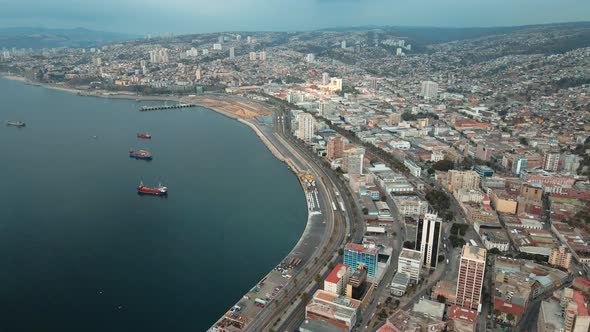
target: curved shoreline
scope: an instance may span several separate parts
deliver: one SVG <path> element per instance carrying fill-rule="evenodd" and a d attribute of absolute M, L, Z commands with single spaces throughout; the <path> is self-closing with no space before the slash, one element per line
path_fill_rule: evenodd
<path fill-rule="evenodd" d="M 288 157 L 277 148 L 254 122 L 248 119 L 244 119 L 236 115 L 222 109 L 202 104 L 197 101 L 192 102 L 201 107 L 208 109 L 237 121 L 249 127 L 256 135 L 273 155 L 273 156 L 287 165 L 291 171 L 297 175 L 301 188 L 305 191 L 304 184 L 299 177 L 302 171 L 291 158 Z M 95 93 L 89 94 L 82 90 L 77 89 L 46 84 L 33 84 L 36 86 L 59 91 L 76 94 L 80 96 L 88 96 L 102 98 L 150 100 L 153 101 L 162 100 L 160 101 L 171 100 L 181 102 L 183 97 L 163 98 L 159 96 L 142 96 L 127 94 L 103 94 Z M 312 223 L 313 219 L 310 210 L 310 203 L 306 199 L 307 211 L 307 219 L 306 224 L 299 239 L 286 256 L 281 261 L 285 261 L 297 251 L 306 241 L 311 234 Z M 14 76 L 0 76 L 2 78 L 21 82 L 25 84 L 29 84 L 25 77 Z M 222 313 L 221 318 L 215 322 L 209 330 L 216 331 L 215 325 L 225 317 Z M 264 275 L 263 279 L 257 283 L 257 285 L 267 278 L 274 270 L 272 270 Z M 254 318 L 256 318 L 263 311 L 259 311 Z M 298 270 L 297 275 L 303 272 Z M 328 232 L 326 227 L 324 233 Z"/>

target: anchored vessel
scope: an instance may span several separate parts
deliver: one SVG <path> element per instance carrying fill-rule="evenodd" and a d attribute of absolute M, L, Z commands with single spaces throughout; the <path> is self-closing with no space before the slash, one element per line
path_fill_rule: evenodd
<path fill-rule="evenodd" d="M 138 133 L 137 136 L 137 138 L 144 139 L 150 139 L 153 137 L 150 134 L 146 133 Z"/>
<path fill-rule="evenodd" d="M 146 195 L 163 196 L 167 195 L 168 189 L 168 188 L 161 185 L 161 184 L 154 188 L 145 186 L 142 181 L 140 184 L 137 188 L 137 190 L 138 194 L 142 195 Z"/>
<path fill-rule="evenodd" d="M 147 160 L 152 160 L 152 155 L 150 152 L 143 150 L 130 150 L 129 155 L 131 158 Z"/>
<path fill-rule="evenodd" d="M 27 125 L 24 122 L 20 121 L 7 121 L 6 124 L 7 126 L 24 127 Z"/>

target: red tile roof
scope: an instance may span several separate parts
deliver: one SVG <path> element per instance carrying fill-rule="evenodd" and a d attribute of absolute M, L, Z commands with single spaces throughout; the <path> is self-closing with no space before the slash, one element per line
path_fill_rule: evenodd
<path fill-rule="evenodd" d="M 326 281 L 333 283 L 337 283 L 341 280 L 342 276 L 339 277 L 338 274 L 340 270 L 344 267 L 347 267 L 347 265 L 340 263 L 335 266 L 335 267 L 326 278 Z"/>
<path fill-rule="evenodd" d="M 449 319 L 457 319 L 470 322 L 475 322 L 477 319 L 477 311 L 465 309 L 455 305 L 450 306 L 449 315 Z"/>

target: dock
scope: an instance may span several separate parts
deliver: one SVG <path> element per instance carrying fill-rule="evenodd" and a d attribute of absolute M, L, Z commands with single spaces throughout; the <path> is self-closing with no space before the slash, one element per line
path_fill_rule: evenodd
<path fill-rule="evenodd" d="M 183 103 L 178 103 L 180 104 L 166 105 L 146 106 L 141 107 L 138 111 L 149 111 L 162 110 L 172 109 L 189 108 L 198 106 L 195 104 Z"/>

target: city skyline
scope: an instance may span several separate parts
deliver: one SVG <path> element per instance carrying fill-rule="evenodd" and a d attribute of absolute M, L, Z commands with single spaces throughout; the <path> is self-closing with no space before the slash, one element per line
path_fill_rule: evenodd
<path fill-rule="evenodd" d="M 231 31 L 304 31 L 330 28 L 374 25 L 436 27 L 488 27 L 529 25 L 590 20 L 590 3 L 578 0 L 567 0 L 563 2 L 525 0 L 515 1 L 483 1 L 475 5 L 467 0 L 447 1 L 424 0 L 420 2 L 372 0 L 349 0 L 341 1 L 327 0 L 283 1 L 279 3 L 267 0 L 227 1 L 222 3 L 200 1 L 174 0 L 164 3 L 152 0 L 139 2 L 135 0 L 119 1 L 108 0 L 98 3 L 86 3 L 82 6 L 71 0 L 57 0 L 50 3 L 34 0 L 27 0 L 14 3 L 2 0 L 3 11 L 0 15 L 0 28 L 29 26 L 49 28 L 69 28 L 82 27 L 96 30 L 138 34 L 180 34 Z"/>

